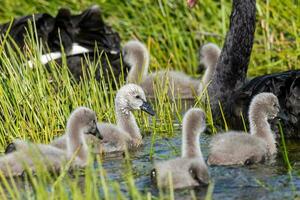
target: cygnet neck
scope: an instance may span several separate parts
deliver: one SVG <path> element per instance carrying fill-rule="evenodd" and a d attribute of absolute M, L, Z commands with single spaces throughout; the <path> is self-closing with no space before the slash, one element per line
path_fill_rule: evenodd
<path fill-rule="evenodd" d="M 148 72 L 149 64 L 149 55 L 147 50 L 146 47 L 141 48 L 143 49 L 134 52 L 134 56 L 130 55 L 132 56 L 129 58 L 128 64 L 130 65 L 130 70 L 127 76 L 127 83 L 133 83 L 140 84 L 144 79 L 145 81 Z"/>
<path fill-rule="evenodd" d="M 142 137 L 140 133 L 140 131 L 134 116 L 130 109 L 129 108 L 122 105 L 119 101 L 118 96 L 116 98 L 115 108 L 116 114 L 117 126 L 128 133 L 132 138 L 132 139 L 136 139 L 138 140 L 142 139 Z"/>
<path fill-rule="evenodd" d="M 214 72 L 215 72 L 215 66 L 208 66 L 200 82 L 198 89 L 198 94 L 201 94 L 205 87 L 207 87 L 211 80 Z"/>
<path fill-rule="evenodd" d="M 74 154 L 75 153 L 77 152 L 77 157 L 78 157 L 84 162 L 86 162 L 88 157 L 88 149 L 84 139 L 84 133 L 82 133 L 83 129 L 84 128 L 80 127 L 76 121 L 77 120 L 72 119 L 71 120 L 67 125 L 67 148 L 68 156 L 72 157 Z"/>
<path fill-rule="evenodd" d="M 182 157 L 202 157 L 202 153 L 200 148 L 200 144 L 199 140 L 200 132 L 196 129 L 191 126 L 193 125 L 189 123 L 184 121 L 182 129 Z"/>
<path fill-rule="evenodd" d="M 272 154 L 275 150 L 276 152 L 276 141 L 272 132 L 270 125 L 268 121 L 268 117 L 266 112 L 260 107 L 262 106 L 258 104 L 254 102 L 253 102 L 249 109 L 249 113 L 250 131 L 251 135 L 253 135 L 261 138 L 266 142 L 267 142 L 269 148 Z"/>

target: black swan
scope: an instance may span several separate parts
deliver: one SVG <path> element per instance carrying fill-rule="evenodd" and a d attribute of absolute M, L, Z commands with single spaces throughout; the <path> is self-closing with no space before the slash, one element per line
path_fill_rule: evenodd
<path fill-rule="evenodd" d="M 87 68 L 86 56 L 91 61 L 100 59 L 100 55 L 102 51 L 106 54 L 101 55 L 101 66 L 105 78 L 112 80 L 113 75 L 118 81 L 118 77 L 123 73 L 125 73 L 125 77 L 128 70 L 126 65 L 122 68 L 120 60 L 121 56 L 120 45 L 121 40 L 118 33 L 112 30 L 112 28 L 106 25 L 102 18 L 100 8 L 97 6 L 93 6 L 78 15 L 72 15 L 69 9 L 61 8 L 55 18 L 46 13 L 35 14 L 26 16 L 13 20 L 11 27 L 10 26 L 10 22 L 2 25 L 0 25 L 0 35 L 4 36 L 9 30 L 9 36 L 15 41 L 16 46 L 9 40 L 6 41 L 11 45 L 13 49 L 18 48 L 24 52 L 26 51 L 25 36 L 29 29 L 29 21 L 36 26 L 37 37 L 42 43 L 44 48 L 41 60 L 42 64 L 46 64 L 51 60 L 55 60 L 60 66 L 62 62 L 61 53 L 61 44 L 67 56 L 67 65 L 76 80 L 80 80 L 82 73 L 82 65 Z M 96 80 L 100 80 L 100 69 L 98 69 L 95 76 Z M 94 51 L 96 46 L 100 52 Z M 32 62 L 29 60 L 29 66 L 32 66 Z M 112 68 L 112 71 L 109 66 L 109 61 Z M 48 54 L 50 50 L 52 54 Z"/>
<path fill-rule="evenodd" d="M 278 97 L 281 107 L 281 111 L 278 116 L 282 124 L 285 136 L 291 138 L 300 138 L 300 70 L 296 70 L 260 76 L 248 81 L 247 78 L 247 71 L 254 40 L 256 13 L 256 0 L 233 0 L 232 5 L 232 10 L 230 18 L 230 25 L 221 54 L 218 60 L 216 68 L 216 72 L 213 76 L 211 84 L 208 87 L 208 92 L 210 99 L 210 103 L 214 118 L 218 121 L 222 121 L 221 117 L 220 102 L 228 124 L 231 128 L 238 129 L 244 129 L 241 117 L 241 112 L 245 117 L 248 112 L 250 102 L 253 96 L 262 92 L 270 92 L 274 94 Z M 279 131 L 276 120 L 271 120 L 272 128 L 278 135 Z M 186 0 L 191 8 L 195 4 L 197 0 Z"/>

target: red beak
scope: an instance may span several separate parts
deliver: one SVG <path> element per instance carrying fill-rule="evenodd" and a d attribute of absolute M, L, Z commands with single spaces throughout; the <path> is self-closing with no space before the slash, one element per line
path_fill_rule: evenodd
<path fill-rule="evenodd" d="M 187 3 L 190 8 L 192 8 L 196 5 L 197 1 L 198 0 L 187 0 Z"/>

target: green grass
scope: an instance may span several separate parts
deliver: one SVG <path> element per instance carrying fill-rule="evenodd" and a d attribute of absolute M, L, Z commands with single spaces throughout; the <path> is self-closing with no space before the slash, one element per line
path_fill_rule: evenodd
<path fill-rule="evenodd" d="M 102 9 L 105 21 L 110 24 L 119 32 L 124 43 L 130 39 L 136 38 L 147 44 L 151 54 L 150 71 L 166 68 L 181 70 L 193 76 L 200 76 L 196 73 L 198 62 L 198 48 L 209 41 L 222 46 L 229 22 L 229 17 L 231 10 L 231 1 L 225 0 L 216 1 L 210 0 L 200 0 L 196 8 L 191 10 L 186 7 L 185 0 L 146 0 L 142 1 L 134 0 L 129 1 L 109 0 L 79 0 L 53 1 L 37 0 L 2 0 L 0 10 L 0 22 L 7 22 L 15 16 L 20 16 L 38 12 L 48 12 L 55 15 L 59 7 L 69 7 L 76 13 L 93 4 L 99 4 Z M 67 117 L 74 108 L 81 105 L 87 106 L 95 110 L 100 121 L 115 122 L 114 109 L 114 97 L 115 93 L 108 84 L 108 91 L 104 82 L 97 82 L 92 79 L 77 83 L 71 78 L 65 65 L 61 69 L 52 63 L 50 72 L 46 70 L 36 58 L 40 48 L 32 41 L 33 35 L 28 38 L 29 49 L 25 55 L 10 48 L 5 52 L 4 48 L 5 41 L 0 47 L 1 76 L 0 81 L 0 107 L 1 111 L 0 136 L 0 151 L 2 152 L 7 144 L 15 138 L 20 138 L 36 142 L 48 143 L 55 137 L 63 134 Z M 263 1 L 257 1 L 257 26 L 253 51 L 248 74 L 252 76 L 292 69 L 299 69 L 300 59 L 300 30 L 299 5 L 298 1 L 267 0 Z M 103 168 L 94 169 L 90 164 L 84 171 L 84 178 L 79 174 L 72 176 L 65 175 L 58 177 L 53 177 L 44 173 L 41 177 L 33 176 L 27 176 L 29 190 L 21 191 L 15 187 L 10 187 L 8 182 L 0 187 L 0 194 L 3 200 L 9 197 L 17 199 L 23 197 L 27 198 L 48 199 L 66 199 L 70 197 L 78 199 L 99 199 L 99 188 L 102 189 L 103 198 L 108 199 L 112 198 L 112 192 L 123 200 L 127 194 L 134 199 L 149 199 L 154 198 L 169 199 L 173 192 L 155 197 L 148 193 L 140 193 L 134 185 L 134 174 L 129 171 L 123 178 L 127 185 L 128 194 L 122 192 L 118 181 L 109 181 Z M 182 101 L 174 102 L 164 95 L 160 95 L 153 103 L 157 113 L 156 118 L 152 118 L 150 124 L 148 115 L 135 113 L 143 133 L 151 132 L 152 136 L 152 147 L 149 154 L 152 159 L 156 139 L 160 137 L 171 137 L 175 135 L 173 121 L 181 121 L 181 115 L 183 108 Z M 217 131 L 214 126 L 209 107 L 207 108 L 208 122 L 213 132 Z M 32 70 L 25 64 L 27 59 L 35 59 L 35 66 Z M 91 63 L 92 69 L 89 73 L 93 74 L 95 68 L 101 65 L 96 61 Z M 112 80 L 122 85 L 124 78 L 120 80 Z M 83 187 L 77 183 L 83 180 Z M 224 128 L 226 127 L 226 120 L 224 119 Z M 128 161 L 128 169 L 132 165 Z M 208 190 L 209 196 L 213 192 Z M 2 41 L 9 38 L 1 38 Z M 212 184 L 209 190 L 213 190 Z M 6 179 L 1 178 L 4 183 Z"/>

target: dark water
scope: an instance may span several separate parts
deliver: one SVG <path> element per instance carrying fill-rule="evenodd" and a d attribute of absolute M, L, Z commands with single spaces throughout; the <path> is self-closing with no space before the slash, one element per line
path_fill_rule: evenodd
<path fill-rule="evenodd" d="M 210 174 L 214 184 L 213 199 L 247 199 L 251 200 L 258 199 L 295 199 L 300 198 L 300 141 L 287 141 L 287 147 L 290 161 L 293 166 L 293 171 L 290 175 L 287 171 L 285 163 L 282 156 L 281 152 L 278 153 L 277 158 L 264 164 L 259 164 L 247 167 L 209 167 Z M 144 147 L 130 154 L 133 171 L 136 185 L 141 192 L 150 192 L 156 196 L 158 192 L 151 182 L 150 176 L 150 172 L 152 168 L 153 162 L 173 158 L 180 155 L 181 147 L 181 138 L 179 132 L 177 137 L 169 139 L 156 139 L 153 147 L 154 151 L 153 159 L 151 160 L 149 155 L 151 146 L 151 137 L 144 138 L 145 143 Z M 114 158 L 104 158 L 103 165 L 107 173 L 110 180 L 117 180 L 121 185 L 122 190 L 126 192 L 126 188 L 122 178 L 125 168 L 123 158 L 121 156 Z M 206 160 L 208 153 L 208 146 L 211 136 L 204 134 L 200 138 L 201 144 L 201 148 Z M 190 190 L 182 190 L 180 191 L 175 191 L 175 199 L 189 199 L 190 195 Z M 196 196 L 202 199 L 205 197 L 207 188 L 197 188 L 195 191 Z"/>

